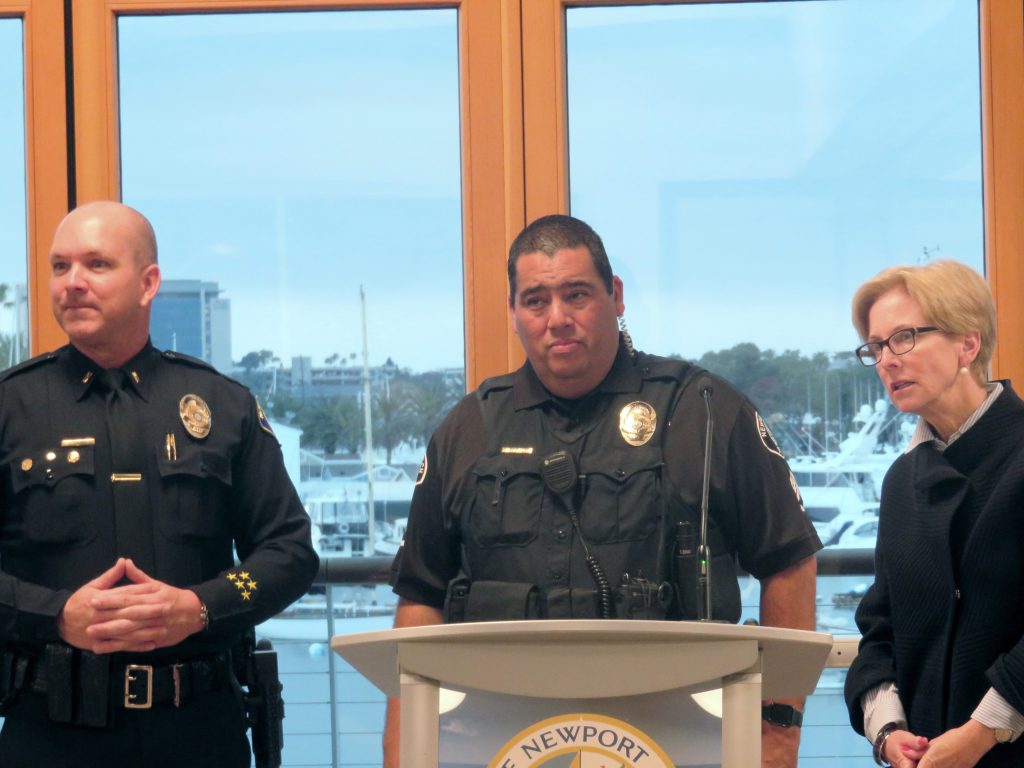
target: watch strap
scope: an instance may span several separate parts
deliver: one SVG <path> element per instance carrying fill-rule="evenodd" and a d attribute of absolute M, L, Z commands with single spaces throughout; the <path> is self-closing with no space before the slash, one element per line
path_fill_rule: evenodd
<path fill-rule="evenodd" d="M 873 743 L 873 749 L 872 756 L 877 765 L 882 766 L 890 766 L 890 764 L 884 756 L 885 745 L 888 739 L 893 733 L 901 728 L 900 724 L 893 722 L 887 723 L 879 730 Z"/>
<path fill-rule="evenodd" d="M 790 705 L 777 702 L 770 702 L 762 704 L 762 720 L 783 727 L 801 727 L 803 720 L 803 712 Z"/>

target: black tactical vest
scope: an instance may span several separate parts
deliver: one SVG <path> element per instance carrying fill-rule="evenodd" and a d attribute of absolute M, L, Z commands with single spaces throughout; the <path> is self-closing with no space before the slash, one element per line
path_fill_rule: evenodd
<path fill-rule="evenodd" d="M 605 399 L 581 423 L 564 430 L 552 428 L 543 406 L 514 410 L 511 374 L 488 380 L 477 392 L 488 445 L 472 470 L 473 478 L 454 508 L 462 539 L 462 573 L 449 587 L 447 611 L 449 621 L 536 618 L 596 618 L 601 615 L 598 589 L 563 498 L 546 487 L 540 471 L 543 458 L 563 449 L 572 455 L 579 478 L 573 497 L 582 536 L 611 589 L 614 618 L 684 618 L 676 596 L 673 559 L 681 523 L 695 536 L 700 516 L 667 481 L 663 443 L 677 400 L 702 370 L 683 362 L 640 355 L 635 364 L 644 382 L 640 392 L 591 395 Z M 738 619 L 739 605 L 734 566 L 720 577 L 731 582 L 728 600 L 721 602 L 715 617 Z"/>

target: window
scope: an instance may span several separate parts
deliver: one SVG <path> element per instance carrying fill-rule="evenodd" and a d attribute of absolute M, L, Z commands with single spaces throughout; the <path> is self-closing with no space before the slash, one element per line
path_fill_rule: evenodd
<path fill-rule="evenodd" d="M 21 19 L 0 18 L 0 136 L 0 254 L 4 254 L 0 261 L 0 370 L 13 365 L 28 357 L 28 317 L 26 215 L 25 140 L 23 26 Z"/>
<path fill-rule="evenodd" d="M 876 501 L 881 476 L 907 439 L 904 422 L 878 401 L 884 397 L 874 372 L 859 365 L 850 352 L 858 343 L 848 316 L 855 287 L 885 266 L 952 257 L 982 272 L 984 259 L 977 3 L 970 0 L 946 3 L 851 1 L 697 4 L 667 7 L 573 8 L 566 11 L 571 211 L 596 226 L 625 285 L 626 317 L 638 348 L 690 358 L 727 377 L 753 398 L 800 475 L 819 478 L 800 485 L 808 492 L 845 490 L 851 500 Z M 842 478 L 844 465 L 857 460 L 861 477 Z"/>
<path fill-rule="evenodd" d="M 733 381 L 752 398 L 786 452 L 822 541 L 829 547 L 872 549 L 877 534 L 878 494 L 885 471 L 905 445 L 913 422 L 889 406 L 874 371 L 861 365 L 850 352 L 859 343 L 850 322 L 850 301 L 857 286 L 886 266 L 950 257 L 984 271 L 978 5 L 974 0 L 935 3 L 925 0 L 729 3 L 566 9 L 570 210 L 596 227 L 625 286 L 626 318 L 638 349 L 690 358 Z M 811 708 L 824 717 L 804 730 L 800 764 L 818 758 L 870 766 L 862 739 L 848 729 L 841 697 L 845 670 L 826 670 Z M 870 576 L 820 577 L 817 626 L 834 634 L 857 634 L 853 614 Z M 757 616 L 759 589 L 751 577 L 743 585 L 745 615 Z"/>
<path fill-rule="evenodd" d="M 151 218 L 157 233 L 164 283 L 153 307 L 153 344 L 198 356 L 250 386 L 268 409 L 297 489 L 314 523 L 314 543 L 325 557 L 392 554 L 398 547 L 426 439 L 464 390 L 464 376 L 457 16 L 453 10 L 124 16 L 118 20 L 122 198 Z M 289 703 L 309 716 L 289 721 L 288 763 L 303 764 L 326 759 L 332 752 L 327 685 L 323 656 L 309 656 L 309 643 L 289 644 L 296 622 L 285 618 L 262 630 L 278 640 L 295 681 Z M 356 723 L 345 723 L 340 742 L 348 761 L 378 763 L 381 703 L 371 695 Z M 386 588 L 353 586 L 334 591 L 332 604 L 350 604 L 356 614 L 389 625 L 394 599 Z M 325 605 L 312 595 L 293 610 L 320 611 L 321 623 Z M 330 710 L 339 715 L 358 704 L 340 700 Z M 365 455 L 368 426 L 375 452 Z"/>
<path fill-rule="evenodd" d="M 409 496 L 426 438 L 464 387 L 456 13 L 431 11 L 124 17 L 119 20 L 122 198 L 151 217 L 159 238 L 164 284 L 153 310 L 153 343 L 200 357 L 251 386 L 282 425 L 301 434 L 294 448 L 294 479 L 318 524 L 324 550 L 370 555 L 392 530 L 366 525 L 365 396 L 369 390 L 375 464 L 397 467 L 406 482 L 380 483 L 375 506 L 383 507 L 383 493 L 400 485 Z M 396 495 L 379 525 L 393 526 L 407 508 Z M 349 506 L 339 514 L 335 501 Z"/>

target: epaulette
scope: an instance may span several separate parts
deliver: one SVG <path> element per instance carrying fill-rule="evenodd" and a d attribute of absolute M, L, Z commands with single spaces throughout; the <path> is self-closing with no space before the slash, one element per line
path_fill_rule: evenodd
<path fill-rule="evenodd" d="M 482 399 L 486 397 L 491 393 L 495 391 L 510 389 L 513 385 L 514 376 L 513 372 L 501 375 L 487 378 L 480 385 L 476 390 L 478 398 Z"/>
<path fill-rule="evenodd" d="M 57 360 L 57 351 L 50 351 L 29 359 L 4 370 L 0 372 L 0 383 L 16 375 L 39 366 L 44 363 Z"/>
<path fill-rule="evenodd" d="M 212 374 L 242 390 L 251 395 L 251 390 L 243 384 L 230 376 L 222 372 L 209 363 L 201 359 L 175 351 L 169 350 L 162 350 L 161 354 L 163 358 L 169 361 L 186 365 Z"/>
<path fill-rule="evenodd" d="M 165 359 L 175 362 L 185 363 L 192 366 L 209 370 L 216 373 L 220 373 L 211 364 L 201 359 L 175 351 L 169 350 L 164 350 L 161 353 Z"/>
<path fill-rule="evenodd" d="M 684 360 L 645 355 L 641 353 L 637 361 L 638 370 L 644 379 L 673 379 L 680 382 L 691 377 L 695 373 L 704 370 Z"/>

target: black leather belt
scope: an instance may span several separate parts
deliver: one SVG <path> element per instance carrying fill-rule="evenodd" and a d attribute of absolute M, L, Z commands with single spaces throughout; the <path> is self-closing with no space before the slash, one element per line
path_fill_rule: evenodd
<path fill-rule="evenodd" d="M 112 666 L 109 672 L 109 682 L 114 702 L 125 709 L 149 709 L 156 704 L 170 703 L 179 707 L 197 694 L 225 686 L 229 679 L 229 665 L 226 656 L 216 656 L 211 658 L 158 665 L 142 664 L 120 664 Z M 29 679 L 28 689 L 35 693 L 46 694 L 48 690 L 47 670 L 44 664 L 35 664 Z"/>

